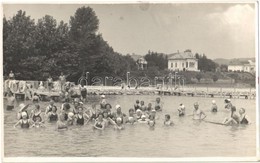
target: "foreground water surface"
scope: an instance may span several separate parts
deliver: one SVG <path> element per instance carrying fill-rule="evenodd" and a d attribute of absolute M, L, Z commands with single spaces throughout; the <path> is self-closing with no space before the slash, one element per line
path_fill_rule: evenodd
<path fill-rule="evenodd" d="M 225 126 L 208 123 L 195 121 L 189 116 L 179 118 L 177 109 L 179 104 L 183 103 L 186 107 L 187 114 L 191 114 L 193 109 L 193 103 L 198 101 L 202 110 L 207 114 L 207 120 L 217 122 L 222 122 L 225 117 L 229 116 L 230 113 L 224 109 L 224 99 L 220 98 L 215 98 L 220 111 L 214 114 L 210 112 L 211 102 L 212 98 L 194 97 L 162 96 L 161 99 L 164 104 L 163 111 L 157 114 L 159 118 L 154 129 L 150 128 L 145 124 L 126 125 L 126 129 L 121 131 L 115 131 L 111 128 L 107 128 L 103 131 L 93 130 L 91 125 L 81 126 L 73 126 L 65 131 L 57 131 L 54 124 L 47 123 L 45 128 L 35 128 L 27 129 L 13 128 L 13 125 L 17 122 L 16 115 L 18 108 L 12 111 L 8 111 L 4 110 L 4 153 L 5 157 L 24 157 L 38 156 L 45 157 L 49 156 L 56 157 L 142 157 L 205 157 L 222 156 L 233 157 L 256 156 L 256 130 L 255 119 L 256 111 L 255 100 L 236 99 L 232 99 L 232 103 L 238 108 L 242 107 L 246 108 L 247 114 L 253 123 L 247 126 Z M 154 105 L 154 101 L 157 96 L 131 96 L 123 95 L 121 96 L 107 96 L 108 102 L 112 104 L 113 108 L 116 104 L 120 104 L 124 113 L 128 114 L 128 109 L 134 106 L 135 99 L 144 100 L 146 105 L 150 102 Z M 176 126 L 170 127 L 163 127 L 164 114 L 170 114 Z M 99 96 L 88 97 L 87 106 L 99 102 Z M 41 107 L 43 111 L 48 104 L 47 102 L 41 102 Z M 56 107 L 62 105 L 57 102 Z"/>

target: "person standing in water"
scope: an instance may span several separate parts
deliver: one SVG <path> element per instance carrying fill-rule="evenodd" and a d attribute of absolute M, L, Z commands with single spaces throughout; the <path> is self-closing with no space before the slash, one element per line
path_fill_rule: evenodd
<path fill-rule="evenodd" d="M 218 108 L 216 104 L 216 101 L 214 100 L 212 100 L 212 103 L 211 112 L 217 112 Z"/>
<path fill-rule="evenodd" d="M 100 107 L 102 110 L 107 108 L 106 107 L 107 102 L 105 98 L 105 95 L 101 95 Z"/>
<path fill-rule="evenodd" d="M 226 99 L 224 100 L 225 104 L 225 109 L 231 110 L 232 106 L 231 100 L 230 99 Z"/>
<path fill-rule="evenodd" d="M 134 106 L 136 112 L 139 108 L 140 110 L 140 104 L 139 100 L 136 100 L 136 104 L 135 102 Z"/>
<path fill-rule="evenodd" d="M 198 102 L 195 102 L 194 104 L 193 119 L 196 120 L 202 120 L 206 118 L 206 114 L 201 110 L 200 111 Z"/>
<path fill-rule="evenodd" d="M 63 73 L 62 71 L 60 77 L 59 75 L 59 80 L 61 88 L 62 91 L 64 88 L 64 86 L 66 82 L 66 77 Z"/>
<path fill-rule="evenodd" d="M 182 104 L 181 103 L 178 109 L 179 114 L 179 118 L 180 117 L 185 115 L 185 106 Z"/>
<path fill-rule="evenodd" d="M 7 103 L 6 110 L 10 110 L 14 109 L 15 101 L 16 101 L 15 97 L 14 97 L 12 92 L 10 91 L 8 92 Z"/>
<path fill-rule="evenodd" d="M 156 99 L 155 106 L 155 110 L 158 111 L 162 111 L 161 99 L 159 97 L 157 98 Z"/>
<path fill-rule="evenodd" d="M 242 124 L 246 124 L 244 125 L 250 124 L 250 121 L 248 117 L 245 112 L 245 109 L 243 108 L 242 107 L 239 111 L 239 123 Z"/>
<path fill-rule="evenodd" d="M 30 128 L 30 126 L 31 126 L 35 123 L 33 121 L 29 119 L 26 112 L 23 112 L 21 113 L 22 119 L 19 120 L 14 126 L 15 129 L 16 127 L 16 126 L 20 124 L 21 128 Z"/>
<path fill-rule="evenodd" d="M 14 80 L 15 78 L 15 76 L 12 70 L 11 70 L 9 74 L 9 78 L 10 80 Z"/>

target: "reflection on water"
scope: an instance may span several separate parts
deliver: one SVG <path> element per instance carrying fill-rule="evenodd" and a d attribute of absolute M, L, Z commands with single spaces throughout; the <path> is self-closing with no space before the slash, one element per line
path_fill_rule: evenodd
<path fill-rule="evenodd" d="M 255 156 L 256 140 L 255 135 L 255 101 L 240 99 L 233 99 L 233 103 L 238 108 L 242 107 L 246 108 L 248 116 L 254 123 L 248 126 L 223 126 L 194 120 L 189 116 L 179 118 L 177 108 L 181 102 L 186 106 L 187 115 L 192 114 L 193 102 L 198 101 L 202 110 L 207 114 L 207 120 L 215 122 L 222 122 L 225 117 L 229 116 L 229 112 L 224 109 L 223 99 L 215 99 L 220 111 L 214 114 L 210 113 L 211 98 L 189 97 L 163 96 L 162 99 L 164 107 L 162 112 L 158 113 L 158 119 L 154 128 L 151 128 L 145 124 L 126 125 L 126 129 L 121 131 L 114 131 L 112 127 L 107 128 L 103 131 L 93 130 L 91 125 L 83 126 L 75 126 L 71 127 L 67 130 L 62 130 L 56 131 L 54 123 L 47 123 L 45 128 L 34 128 L 26 130 L 18 128 L 14 130 L 13 126 L 16 122 L 16 111 L 4 111 L 4 153 L 6 157 L 17 156 L 61 156 L 94 157 L 99 156 L 122 157 L 166 157 L 227 156 L 234 157 L 251 156 Z M 108 100 L 113 106 L 120 104 L 124 113 L 128 114 L 128 109 L 132 107 L 136 99 L 144 100 L 146 105 L 150 102 L 154 103 L 156 96 L 108 96 Z M 164 114 L 170 114 L 175 124 L 172 128 L 163 126 Z M 98 97 L 91 97 L 87 103 L 90 107 L 93 102 L 98 103 Z M 48 104 L 44 102 L 40 104 L 43 111 Z"/>

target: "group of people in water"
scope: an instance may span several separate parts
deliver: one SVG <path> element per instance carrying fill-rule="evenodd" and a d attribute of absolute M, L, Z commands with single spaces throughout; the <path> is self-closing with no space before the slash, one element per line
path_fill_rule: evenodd
<path fill-rule="evenodd" d="M 76 125 L 85 125 L 89 124 L 93 125 L 93 129 L 103 130 L 109 126 L 111 126 L 116 130 L 120 130 L 124 129 L 126 124 L 132 125 L 137 123 L 141 123 L 146 124 L 150 127 L 154 127 L 156 123 L 159 119 L 156 113 L 163 110 L 163 104 L 161 101 L 160 97 L 156 98 L 154 106 L 150 102 L 146 107 L 144 101 L 136 100 L 134 106 L 128 110 L 128 114 L 123 113 L 120 105 L 118 103 L 115 107 L 115 111 L 113 112 L 111 104 L 106 99 L 105 95 L 100 95 L 100 102 L 97 108 L 95 104 L 90 107 L 86 107 L 83 99 L 76 98 L 71 102 L 65 100 L 59 108 L 58 108 L 53 100 L 50 101 L 48 106 L 46 108 L 43 112 L 39 105 L 40 99 L 34 98 L 32 107 L 28 104 L 21 103 L 19 106 L 19 110 L 17 114 L 17 118 L 18 120 L 14 127 L 20 126 L 22 128 L 41 127 L 45 126 L 46 122 L 55 123 L 57 124 L 57 129 L 68 129 L 69 126 Z M 244 108 L 240 108 L 238 115 L 236 112 L 236 107 L 232 104 L 230 99 L 225 99 L 225 108 L 230 111 L 231 115 L 225 119 L 222 123 L 224 125 L 249 124 L 249 119 Z M 192 116 L 194 120 L 204 120 L 207 116 L 199 107 L 199 103 L 195 101 L 193 113 L 190 115 L 186 115 L 186 109 L 184 104 L 180 104 L 178 108 L 178 117 L 188 116 Z M 14 103 L 15 99 L 12 94 L 8 94 L 7 103 L 7 110 L 12 110 L 14 107 Z M 170 114 L 166 114 L 162 125 L 169 126 L 173 126 L 174 124 L 171 118 Z M 213 100 L 211 110 L 213 112 L 217 112 L 218 108 L 215 100 Z"/>

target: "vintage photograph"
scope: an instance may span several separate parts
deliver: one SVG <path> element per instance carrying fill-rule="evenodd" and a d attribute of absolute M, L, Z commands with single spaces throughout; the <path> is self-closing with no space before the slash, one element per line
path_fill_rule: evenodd
<path fill-rule="evenodd" d="M 257 70 L 257 21 L 256 17 L 257 9 L 256 3 L 144 3 L 98 4 L 3 4 L 3 103 L 3 153 L 5 158 L 30 157 L 73 157 L 158 158 L 209 158 L 213 157 L 226 158 L 257 158 L 257 113 L 256 78 Z"/>

